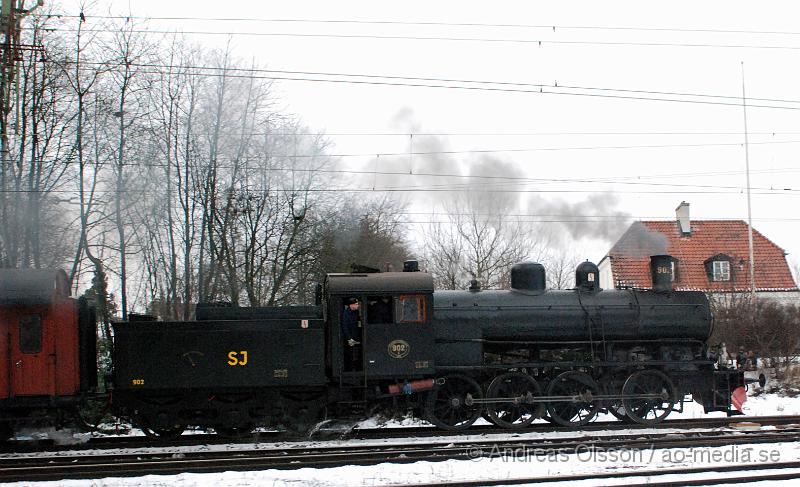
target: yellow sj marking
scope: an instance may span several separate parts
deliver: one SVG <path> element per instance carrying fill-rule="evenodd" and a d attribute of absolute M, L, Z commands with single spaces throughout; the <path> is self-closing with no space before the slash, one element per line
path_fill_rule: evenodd
<path fill-rule="evenodd" d="M 227 364 L 230 366 L 245 366 L 248 361 L 248 351 L 242 351 L 238 352 L 234 351 L 230 351 L 228 354 L 228 359 Z"/>

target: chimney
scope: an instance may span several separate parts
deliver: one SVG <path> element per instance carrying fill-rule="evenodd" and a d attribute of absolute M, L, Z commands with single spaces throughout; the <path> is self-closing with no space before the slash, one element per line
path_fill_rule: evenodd
<path fill-rule="evenodd" d="M 688 236 L 691 234 L 689 206 L 689 203 L 682 201 L 676 209 L 676 217 L 682 236 Z"/>

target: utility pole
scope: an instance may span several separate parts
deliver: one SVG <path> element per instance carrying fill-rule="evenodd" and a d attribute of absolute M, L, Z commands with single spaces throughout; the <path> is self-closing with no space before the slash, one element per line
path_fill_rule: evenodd
<path fill-rule="evenodd" d="M 0 0 L 0 30 L 4 37 L 0 54 L 0 192 L 5 192 L 14 175 L 10 157 L 9 126 L 12 109 L 19 106 L 12 92 L 18 97 L 19 91 L 18 79 L 16 75 L 16 63 L 22 60 L 22 51 L 38 51 L 43 53 L 43 47 L 39 45 L 25 45 L 20 42 L 20 25 L 22 20 L 37 8 L 43 5 L 43 0 L 38 0 L 33 8 L 26 10 L 24 6 L 25 0 Z M 9 222 L 8 205 L 2 204 L 0 208 L 0 225 L 5 225 Z M 17 265 L 16 257 L 12 257 L 4 264 L 13 266 Z M 17 244 L 3 245 L 13 254 Z M 0 230 L 0 247 L 4 244 L 4 233 Z"/>
<path fill-rule="evenodd" d="M 2 135 L 2 145 L 1 149 L 4 161 L 8 152 L 7 138 L 8 134 L 7 122 L 12 107 L 11 96 L 14 85 L 17 81 L 16 74 L 16 62 L 22 60 L 22 51 L 37 51 L 43 54 L 43 46 L 22 44 L 20 39 L 21 21 L 32 12 L 43 5 L 44 0 L 38 0 L 35 6 L 26 10 L 24 6 L 25 0 L 1 0 L 0 11 L 0 28 L 5 36 L 2 45 L 2 61 L 0 65 L 0 111 Z"/>
<path fill-rule="evenodd" d="M 755 303 L 756 289 L 754 273 L 754 249 L 752 224 L 751 201 L 750 171 L 749 168 L 749 149 L 746 110 L 745 82 L 744 71 L 744 62 L 741 63 L 742 77 L 742 99 L 744 122 L 745 150 L 746 173 L 747 195 L 748 231 L 749 257 L 749 272 L 751 293 L 751 297 Z"/>

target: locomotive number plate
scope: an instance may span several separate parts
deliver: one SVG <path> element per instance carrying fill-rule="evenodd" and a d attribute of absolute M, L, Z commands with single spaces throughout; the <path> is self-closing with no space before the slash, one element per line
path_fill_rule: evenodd
<path fill-rule="evenodd" d="M 402 340 L 392 340 L 388 345 L 388 352 L 389 356 L 396 359 L 400 359 L 405 357 L 409 354 L 411 346 L 406 341 Z"/>

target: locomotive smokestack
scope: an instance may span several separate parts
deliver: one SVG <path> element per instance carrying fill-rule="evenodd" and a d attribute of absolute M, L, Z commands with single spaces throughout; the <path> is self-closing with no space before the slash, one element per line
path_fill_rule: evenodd
<path fill-rule="evenodd" d="M 419 272 L 419 268 L 418 261 L 414 260 L 406 260 L 408 261 L 404 261 L 403 272 Z"/>
<path fill-rule="evenodd" d="M 674 270 L 674 264 L 675 260 L 672 256 L 666 255 L 654 255 L 650 257 L 651 263 L 651 273 L 653 290 L 659 292 L 668 292 L 673 290 Z"/>
<path fill-rule="evenodd" d="M 544 292 L 546 285 L 546 281 L 545 270 L 542 264 L 531 262 L 524 262 L 513 265 L 511 271 L 511 286 L 512 290 L 526 294 L 540 294 Z"/>

